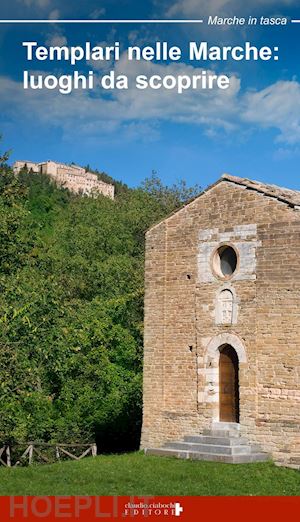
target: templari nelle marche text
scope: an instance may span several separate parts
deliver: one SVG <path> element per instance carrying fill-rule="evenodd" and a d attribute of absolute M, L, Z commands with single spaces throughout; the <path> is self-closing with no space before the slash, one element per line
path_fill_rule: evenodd
<path fill-rule="evenodd" d="M 71 74 L 44 74 L 32 72 L 32 68 L 23 71 L 23 89 L 41 90 L 39 89 L 56 90 L 62 94 L 70 94 L 73 90 L 84 89 L 93 89 L 97 86 L 105 90 L 126 90 L 133 86 L 138 90 L 150 89 L 155 90 L 175 90 L 179 95 L 190 89 L 220 89 L 225 90 L 230 87 L 230 77 L 226 74 L 217 74 L 213 71 L 199 68 L 193 73 L 194 68 L 187 73 L 172 74 L 168 72 L 164 75 L 156 73 L 130 75 L 130 62 L 142 62 L 165 63 L 180 62 L 186 55 L 188 62 L 193 63 L 224 62 L 231 60 L 236 62 L 247 61 L 275 61 L 279 59 L 278 46 L 271 47 L 267 45 L 257 46 L 248 41 L 240 45 L 229 46 L 209 45 L 207 41 L 198 42 L 190 41 L 186 50 L 165 41 L 157 42 L 153 45 L 139 46 L 131 46 L 122 51 L 120 41 L 108 46 L 93 46 L 90 41 L 81 46 L 48 46 L 40 45 L 35 41 L 26 41 L 22 43 L 26 51 L 26 60 L 31 64 L 35 61 L 40 62 L 51 61 L 64 62 L 72 67 L 84 61 L 87 65 L 99 62 L 109 62 L 113 64 L 119 61 L 124 70 L 122 72 L 118 67 L 118 73 L 113 69 L 105 74 L 100 75 L 91 69 L 85 75 L 76 70 L 72 70 Z"/>

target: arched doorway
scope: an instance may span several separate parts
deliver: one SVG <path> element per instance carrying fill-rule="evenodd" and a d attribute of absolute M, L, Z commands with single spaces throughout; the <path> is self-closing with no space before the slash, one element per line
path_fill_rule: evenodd
<path fill-rule="evenodd" d="M 221 422 L 239 422 L 239 362 L 237 354 L 233 347 L 227 344 L 219 348 L 220 353 L 219 366 L 219 404 L 220 410 L 219 414 Z"/>

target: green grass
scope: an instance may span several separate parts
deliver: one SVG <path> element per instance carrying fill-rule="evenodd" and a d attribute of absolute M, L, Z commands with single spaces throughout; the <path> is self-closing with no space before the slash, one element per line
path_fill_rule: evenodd
<path fill-rule="evenodd" d="M 34 465 L 29 468 L 0 468 L 0 495 L 217 495 L 300 495 L 300 472 L 295 470 L 280 468 L 269 462 L 265 463 L 236 465 L 208 462 L 186 461 L 169 458 L 144 456 L 141 452 L 121 455 L 99 456 L 93 459 L 87 458 L 79 462 L 70 461 L 51 465 Z"/>

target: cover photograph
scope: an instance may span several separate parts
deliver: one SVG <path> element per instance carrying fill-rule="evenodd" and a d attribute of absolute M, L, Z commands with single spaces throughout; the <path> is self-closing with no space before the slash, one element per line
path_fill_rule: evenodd
<path fill-rule="evenodd" d="M 300 6 L 296 0 L 254 0 L 245 4 L 234 0 L 120 0 L 92 0 L 73 2 L 58 0 L 3 0 L 0 5 L 0 505 L 2 520 L 133 520 L 178 518 L 185 521 L 207 517 L 232 521 L 293 518 L 300 508 L 300 177 Z"/>

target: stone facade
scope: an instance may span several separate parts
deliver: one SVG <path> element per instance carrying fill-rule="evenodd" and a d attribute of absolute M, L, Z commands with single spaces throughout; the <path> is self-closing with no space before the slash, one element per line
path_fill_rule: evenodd
<path fill-rule="evenodd" d="M 149 230 L 146 236 L 144 371 L 144 395 L 142 448 L 157 447 L 170 440 L 177 440 L 186 435 L 197 435 L 219 420 L 219 368 L 220 348 L 225 345 L 233 347 L 239 359 L 239 418 L 241 434 L 271 454 L 277 463 L 296 466 L 300 465 L 300 214 L 300 192 L 224 175 L 219 181 L 186 206 Z M 237 260 L 236 268 L 230 276 L 222 277 L 214 265 L 218 249 L 223 246 L 230 246 L 236 252 Z"/>
<path fill-rule="evenodd" d="M 60 186 L 67 188 L 72 192 L 88 195 L 95 195 L 100 193 L 114 200 L 114 185 L 106 183 L 98 179 L 97 175 L 87 171 L 83 168 L 75 165 L 70 165 L 49 161 L 40 163 L 36 163 L 29 161 L 18 161 L 14 162 L 13 169 L 16 174 L 18 174 L 22 168 L 26 166 L 28 170 L 31 170 L 35 173 L 41 173 L 49 176 Z"/>

